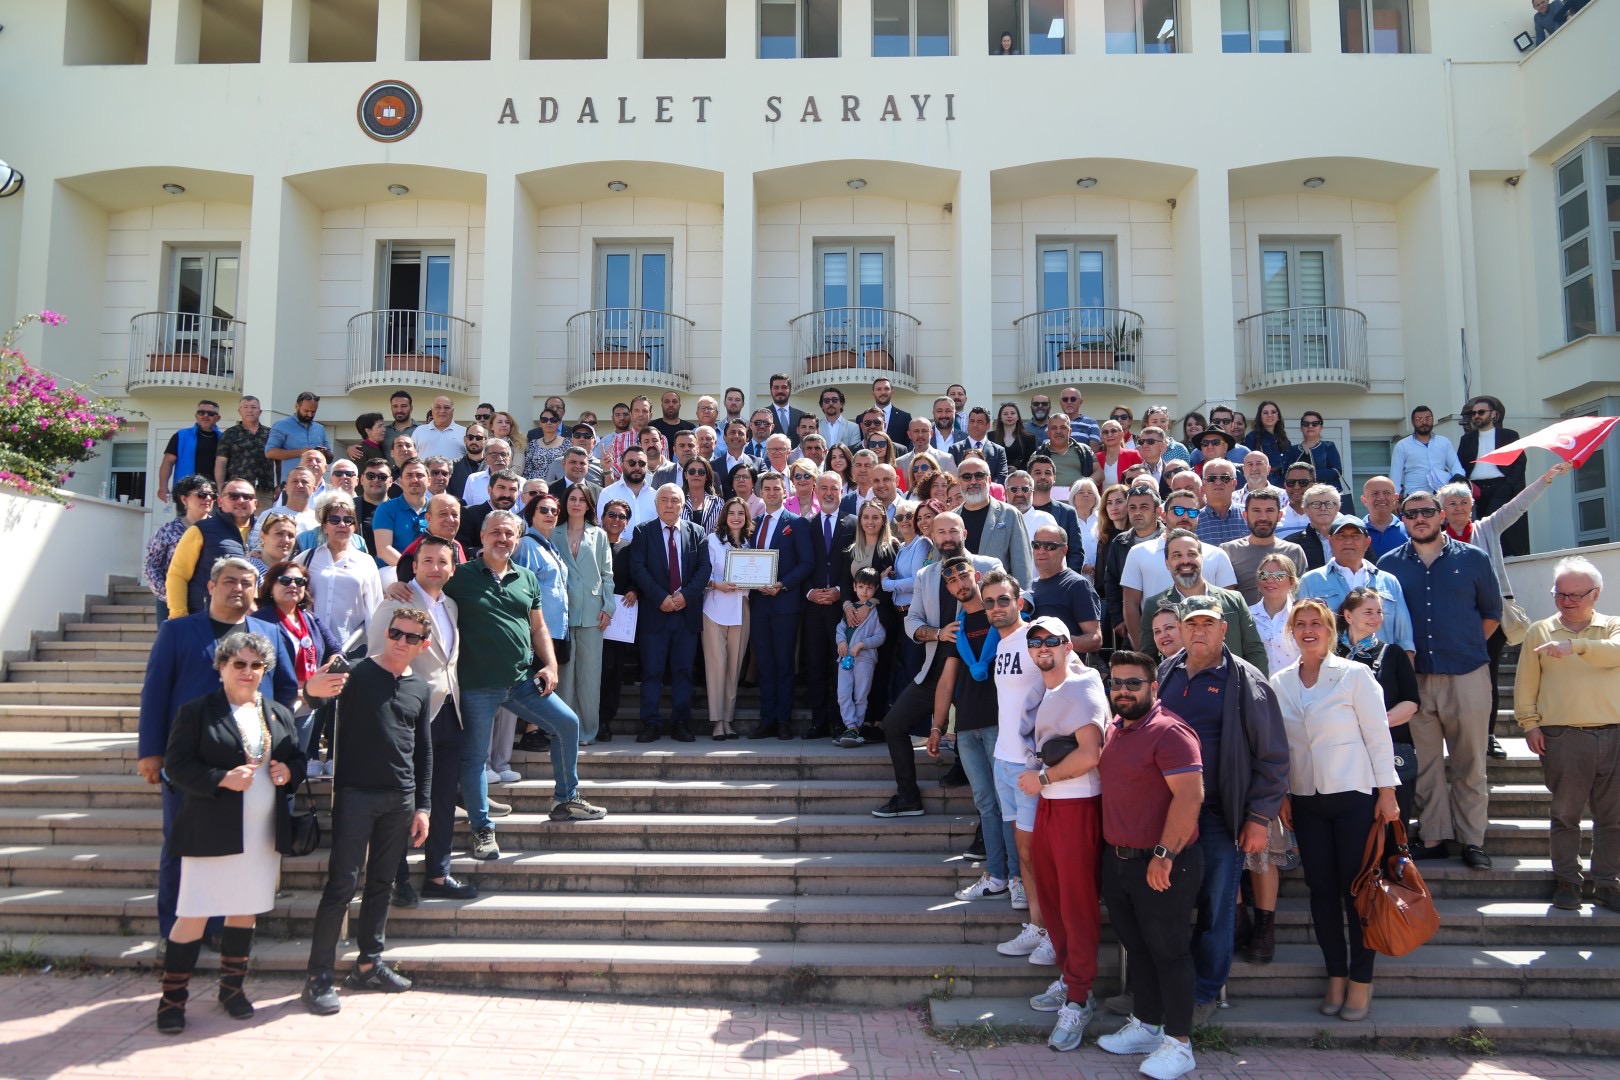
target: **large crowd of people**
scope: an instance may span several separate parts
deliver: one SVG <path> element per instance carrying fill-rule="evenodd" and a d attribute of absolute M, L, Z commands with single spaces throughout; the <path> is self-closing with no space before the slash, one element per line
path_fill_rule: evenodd
<path fill-rule="evenodd" d="M 1009 902 L 1026 922 L 1000 950 L 1061 971 L 1033 1007 L 1058 1013 L 1051 1046 L 1072 1050 L 1099 1004 L 1132 1018 L 1102 1048 L 1147 1057 L 1141 1071 L 1165 1078 L 1191 1069 L 1190 1029 L 1210 1018 L 1236 955 L 1270 961 L 1280 869 L 1302 864 L 1328 981 L 1321 1011 L 1351 1022 L 1369 1015 L 1373 967 L 1348 891 L 1374 823 L 1416 820 L 1414 856 L 1486 868 L 1486 759 L 1504 754 L 1493 734 L 1509 556 L 1529 551 L 1523 515 L 1569 465 L 1526 483 L 1524 458 L 1506 467 L 1479 460 L 1514 439 L 1499 399 L 1474 397 L 1457 447 L 1420 405 L 1385 474 L 1364 480 L 1360 517 L 1320 412 L 1304 410 L 1296 438 L 1276 401 L 1173 416 L 1164 405 L 1087 417 L 1079 388 L 988 406 L 954 385 L 922 417 L 906 414 L 881 376 L 853 416 L 843 388 L 821 388 L 816 416 L 793 406 L 791 379 L 775 374 L 758 409 L 739 387 L 686 404 L 675 390 L 614 405 L 607 420 L 548 397 L 532 430 L 487 402 L 463 425 L 445 396 L 418 423 L 408 391 L 355 421 L 357 440 L 340 445 L 319 421 L 317 395 L 300 393 L 291 415 L 267 428 L 250 396 L 226 432 L 211 400 L 165 452 L 160 487 L 176 514 L 151 537 L 145 567 L 161 626 L 141 703 L 140 772 L 164 786 L 165 862 L 158 917 L 166 945 L 159 1029 L 179 1030 L 198 942 L 217 940 L 228 965 L 220 996 L 234 1016 L 252 1013 L 243 987 L 254 914 L 269 909 L 276 851 L 290 851 L 289 791 L 308 776 L 332 779 L 332 865 L 317 920 L 304 1000 L 313 1012 L 336 1012 L 335 948 L 340 920 L 367 869 L 350 989 L 405 990 L 410 982 L 382 960 L 388 906 L 477 895 L 449 872 L 457 804 L 466 810 L 474 860 L 499 858 L 493 785 L 514 781 L 512 749 L 549 750 L 558 822 L 603 818 L 578 792 L 578 749 L 614 739 L 623 686 L 639 676 L 638 740 L 831 739 L 841 748 L 885 744 L 897 786 L 877 818 L 923 815 L 916 758 L 955 758 L 941 784 L 970 786 L 982 829 L 970 853 L 984 871 L 959 899 Z M 1620 908 L 1619 619 L 1594 614 L 1602 577 L 1585 559 L 1559 564 L 1556 616 L 1531 627 L 1514 708 L 1554 787 L 1556 903 Z M 1092 996 L 1103 902 L 1129 955 L 1129 993 L 1098 1004 Z M 1590 874 L 1577 861 L 1580 815 L 1589 794 L 1600 826 Z M 406 846 L 427 846 L 420 892 L 407 874 Z M 758 710 L 737 707 L 743 686 L 758 686 Z M 693 730 L 698 688 L 711 731 Z"/>

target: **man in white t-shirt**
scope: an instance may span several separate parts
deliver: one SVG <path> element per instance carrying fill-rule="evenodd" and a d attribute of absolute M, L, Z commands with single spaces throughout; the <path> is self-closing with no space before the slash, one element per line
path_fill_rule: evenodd
<path fill-rule="evenodd" d="M 1031 999 L 1031 1008 L 1060 1014 L 1048 1042 L 1052 1050 L 1065 1051 L 1078 1047 L 1095 1008 L 1090 992 L 1096 977 L 1100 931 L 1101 785 L 1096 769 L 1110 712 L 1100 676 L 1090 668 L 1071 666 L 1072 638 L 1061 620 L 1045 615 L 1030 622 L 1023 643 L 1042 679 L 1044 691 L 1025 745 L 1037 756 L 1037 766 L 1022 773 L 1017 783 L 1021 794 L 1038 794 L 1039 803 L 1030 852 L 1050 941 L 1062 973 L 1046 992 Z M 1053 760 L 1058 741 L 1072 737 L 1077 745 L 1059 760 Z"/>
<path fill-rule="evenodd" d="M 1173 529 L 1196 530 L 1199 510 L 1197 495 L 1187 489 L 1172 491 L 1165 499 L 1160 513 L 1166 528 L 1157 537 L 1133 544 L 1127 557 L 1120 578 L 1124 619 L 1131 642 L 1143 642 L 1141 630 L 1143 600 L 1171 588 L 1174 582 L 1164 558 L 1165 536 Z M 1227 553 L 1203 543 L 1203 575 L 1210 584 L 1232 589 L 1238 581 Z"/>

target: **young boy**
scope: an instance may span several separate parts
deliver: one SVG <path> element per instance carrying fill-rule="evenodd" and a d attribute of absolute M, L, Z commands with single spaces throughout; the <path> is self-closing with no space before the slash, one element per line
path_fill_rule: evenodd
<path fill-rule="evenodd" d="M 847 729 L 833 742 L 840 747 L 861 746 L 865 741 L 860 731 L 866 715 L 869 695 L 879 647 L 885 642 L 886 634 L 876 611 L 875 595 L 880 585 L 880 577 L 876 570 L 868 567 L 855 571 L 853 588 L 857 601 L 835 632 L 838 661 L 837 689 L 841 715 Z"/>

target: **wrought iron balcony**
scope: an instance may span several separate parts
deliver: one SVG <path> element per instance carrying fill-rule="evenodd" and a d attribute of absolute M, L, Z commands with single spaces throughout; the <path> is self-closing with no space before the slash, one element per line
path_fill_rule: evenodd
<path fill-rule="evenodd" d="M 134 316 L 130 322 L 127 392 L 155 389 L 190 389 L 239 393 L 243 382 L 238 352 L 243 346 L 245 323 L 234 319 L 181 312 L 153 311 Z"/>
<path fill-rule="evenodd" d="M 1133 310 L 1104 307 L 1066 307 L 1046 309 L 1028 314 L 1013 322 L 1019 334 L 1018 385 L 1021 392 L 1043 387 L 1074 384 L 1119 384 L 1140 391 L 1144 388 L 1139 362 L 1143 324 L 1142 316 Z"/>
<path fill-rule="evenodd" d="M 1270 310 L 1237 321 L 1237 341 L 1239 376 L 1243 392 L 1298 385 L 1325 384 L 1351 385 L 1366 389 L 1370 386 L 1366 316 L 1356 309 L 1331 306 L 1309 306 Z"/>
<path fill-rule="evenodd" d="M 355 315 L 348 322 L 347 390 L 371 386 L 403 386 L 436 389 L 459 394 L 470 394 L 474 380 L 469 365 L 468 338 L 475 324 L 463 318 L 430 311 L 406 309 L 379 309 Z"/>
<path fill-rule="evenodd" d="M 871 380 L 881 375 L 887 377 L 897 389 L 917 390 L 916 356 L 919 321 L 907 313 L 891 309 L 870 307 L 833 307 L 805 313 L 789 321 L 797 340 L 794 386 L 811 387 L 836 384 L 849 380 Z"/>
<path fill-rule="evenodd" d="M 691 387 L 688 359 L 688 336 L 694 322 L 683 316 L 653 309 L 625 307 L 606 307 L 583 310 L 568 318 L 569 340 L 567 390 L 600 385 L 630 385 L 689 391 Z"/>

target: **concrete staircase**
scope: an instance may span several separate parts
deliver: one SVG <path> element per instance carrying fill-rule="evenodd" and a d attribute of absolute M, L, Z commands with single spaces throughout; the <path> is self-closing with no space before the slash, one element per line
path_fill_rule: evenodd
<path fill-rule="evenodd" d="M 581 752 L 582 793 L 611 811 L 600 823 L 558 824 L 547 820 L 552 784 L 544 755 L 513 754 L 523 781 L 495 789 L 515 810 L 497 825 L 504 856 L 492 864 L 457 857 L 453 872 L 478 884 L 481 898 L 467 903 L 430 900 L 390 917 L 390 953 L 414 975 L 436 984 L 889 1005 L 923 998 L 956 999 L 938 1018 L 942 1024 L 1011 1017 L 1055 972 L 995 953 L 993 945 L 1015 933 L 1019 916 L 1001 902 L 960 903 L 950 894 L 979 873 L 959 855 L 974 833 L 975 815 L 965 787 L 945 794 L 934 783 L 939 767 L 922 765 L 927 816 L 881 822 L 868 812 L 892 793 L 892 775 L 882 747 L 840 750 L 825 741 L 695 743 L 642 746 L 624 738 Z M 10 664 L 0 697 L 0 940 L 43 954 L 111 966 L 151 963 L 156 940 L 154 896 L 161 817 L 157 793 L 134 774 L 139 686 L 154 629 L 146 590 L 116 581 L 107 600 L 39 635 L 32 658 Z M 1533 1001 L 1547 1001 L 1549 1015 L 1620 994 L 1620 915 L 1588 906 L 1578 914 L 1551 909 L 1545 787 L 1521 739 L 1507 738 L 1511 759 L 1491 764 L 1491 872 L 1471 872 L 1454 862 L 1424 865 L 1444 916 L 1439 938 L 1409 958 L 1380 961 L 1377 994 L 1391 1012 L 1397 999 L 1449 1000 L 1500 1018 Z M 1228 993 L 1247 1019 L 1288 1011 L 1321 993 L 1320 958 L 1310 933 L 1303 881 L 1285 878 L 1273 965 L 1236 964 Z M 283 862 L 284 894 L 261 923 L 260 967 L 300 971 L 326 864 L 325 851 Z M 1104 943 L 1100 992 L 1118 989 L 1118 948 Z M 615 724 L 621 736 L 635 731 L 633 692 Z M 745 689 L 738 715 L 751 721 L 758 696 Z"/>

